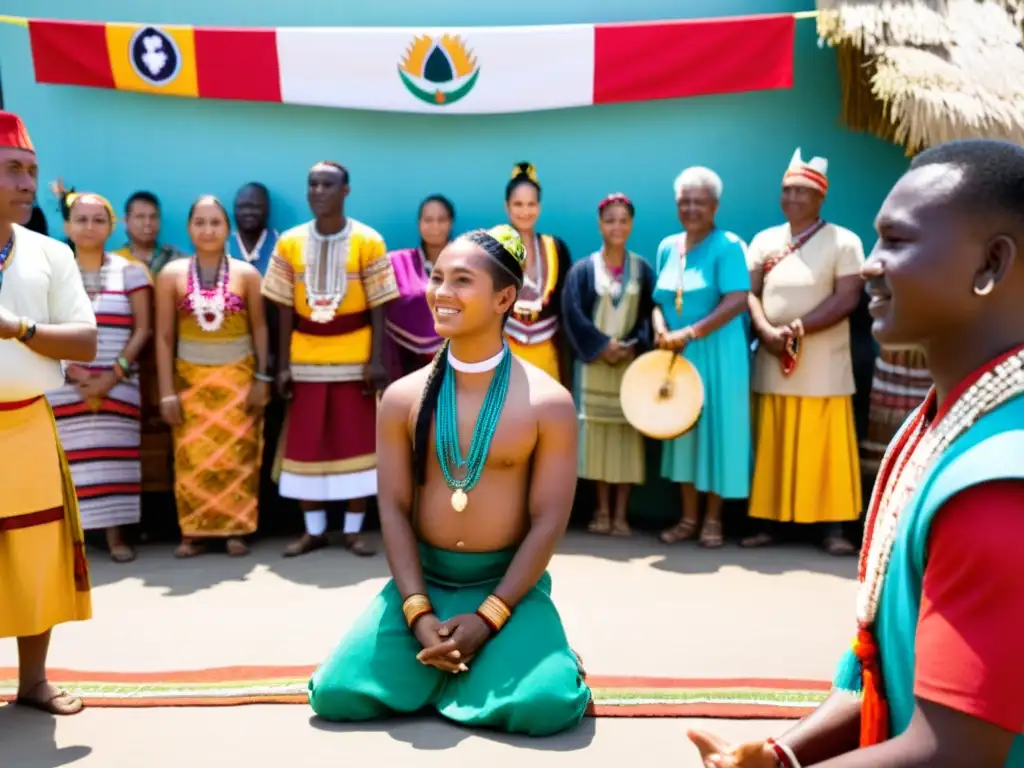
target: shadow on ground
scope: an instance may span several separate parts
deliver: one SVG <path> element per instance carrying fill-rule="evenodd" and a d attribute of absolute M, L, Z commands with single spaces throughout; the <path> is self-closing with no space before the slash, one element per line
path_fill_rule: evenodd
<path fill-rule="evenodd" d="M 264 568 L 280 578 L 297 584 L 327 589 L 351 586 L 370 580 L 387 578 L 390 574 L 383 552 L 372 558 L 357 557 L 346 550 L 338 539 L 333 546 L 299 558 L 286 559 L 280 555 L 287 539 L 267 538 L 253 543 L 251 555 L 233 559 L 212 544 L 207 554 L 182 561 L 173 557 L 173 544 L 163 543 L 139 546 L 139 558 L 131 564 L 114 564 L 102 549 L 89 549 L 93 586 L 99 587 L 128 579 L 140 579 L 145 586 L 163 590 L 168 597 L 186 596 L 229 582 L 245 582 L 256 568 Z M 855 578 L 856 558 L 830 556 L 810 544 L 792 543 L 758 549 L 743 549 L 730 541 L 718 550 L 703 549 L 693 542 L 665 545 L 651 532 L 637 530 L 630 538 L 598 536 L 575 530 L 569 532 L 559 546 L 558 555 L 595 557 L 615 562 L 648 561 L 650 567 L 677 574 L 709 574 L 731 566 L 769 575 L 797 572 L 817 573 L 842 578 Z M 369 534 L 367 538 L 382 550 L 379 534 Z"/>
<path fill-rule="evenodd" d="M 719 549 L 706 549 L 691 541 L 668 545 L 663 543 L 651 532 L 635 531 L 633 537 L 621 538 L 573 532 L 566 536 L 557 552 L 561 555 L 594 557 L 619 562 L 648 560 L 651 568 L 679 574 L 709 574 L 730 566 L 768 575 L 802 572 L 821 574 L 843 578 L 855 578 L 857 566 L 856 558 L 832 556 L 809 544 L 791 543 L 756 549 L 744 549 L 729 540 Z"/>
<path fill-rule="evenodd" d="M 56 744 L 56 720 L 52 716 L 11 705 L 0 705 L 0 753 L 3 765 L 21 768 L 56 768 L 74 763 L 87 757 L 93 752 L 91 747 L 79 745 L 58 748 Z"/>
<path fill-rule="evenodd" d="M 468 729 L 450 723 L 438 717 L 420 716 L 365 723 L 332 723 L 313 716 L 309 721 L 312 727 L 321 731 L 344 734 L 383 733 L 418 750 L 437 751 L 453 749 L 470 737 L 515 747 L 519 749 L 548 752 L 571 752 L 587 748 L 594 739 L 596 728 L 596 718 L 588 717 L 573 731 L 549 737 L 541 738 L 504 734 L 481 729 Z"/>
<path fill-rule="evenodd" d="M 245 557 L 229 557 L 217 543 L 212 543 L 205 554 L 190 559 L 178 559 L 173 556 L 174 544 L 159 542 L 138 547 L 138 557 L 133 563 L 117 564 L 111 562 L 103 548 L 88 549 L 93 587 L 99 587 L 128 579 L 140 579 L 145 586 L 164 590 L 167 597 L 187 596 L 228 582 L 245 582 L 256 568 L 265 568 L 281 578 L 299 584 L 328 589 L 351 586 L 370 579 L 384 578 L 389 575 L 386 559 L 381 555 L 370 558 L 358 557 L 347 551 L 338 540 L 330 547 L 299 558 L 284 559 L 281 553 L 287 543 L 287 539 L 263 539 L 252 544 L 250 554 Z M 378 537 L 370 536 L 370 540 L 379 545 Z"/>

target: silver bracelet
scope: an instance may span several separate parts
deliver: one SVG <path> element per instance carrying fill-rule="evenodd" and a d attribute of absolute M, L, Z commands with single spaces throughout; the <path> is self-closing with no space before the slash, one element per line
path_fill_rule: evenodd
<path fill-rule="evenodd" d="M 275 378 L 269 375 L 258 372 L 254 374 L 254 379 L 261 382 L 268 383 L 273 383 Z"/>

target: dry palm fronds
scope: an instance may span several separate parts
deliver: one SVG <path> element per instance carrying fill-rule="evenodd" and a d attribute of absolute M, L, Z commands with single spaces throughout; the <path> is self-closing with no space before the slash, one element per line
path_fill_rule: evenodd
<path fill-rule="evenodd" d="M 843 120 L 853 129 L 866 130 L 904 146 L 911 152 L 951 139 L 973 137 L 1003 138 L 1024 144 L 1024 51 L 1020 24 L 1024 16 L 1024 0 L 839 0 L 819 0 L 819 31 L 829 43 L 838 47 L 840 73 L 844 90 Z"/>
<path fill-rule="evenodd" d="M 948 0 L 818 0 L 818 33 L 831 44 L 852 44 L 871 54 L 879 47 L 895 41 L 913 45 L 927 46 L 946 45 L 952 43 L 952 34 L 946 19 Z"/>

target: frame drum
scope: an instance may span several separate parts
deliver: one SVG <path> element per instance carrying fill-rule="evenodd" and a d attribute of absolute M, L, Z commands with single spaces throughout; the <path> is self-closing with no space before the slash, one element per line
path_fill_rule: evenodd
<path fill-rule="evenodd" d="M 654 350 L 639 356 L 627 369 L 623 376 L 620 393 L 621 405 L 626 420 L 644 436 L 660 440 L 670 440 L 681 436 L 695 424 L 701 413 L 705 397 L 702 379 L 693 364 L 677 352 L 669 350 Z"/>

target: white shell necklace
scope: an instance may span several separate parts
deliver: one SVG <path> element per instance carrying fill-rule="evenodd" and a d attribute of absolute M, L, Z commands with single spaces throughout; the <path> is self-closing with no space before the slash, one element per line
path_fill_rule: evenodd
<path fill-rule="evenodd" d="M 467 373 L 482 373 L 495 369 L 501 363 L 502 359 L 508 350 L 507 344 L 503 344 L 501 349 L 494 355 L 484 360 L 476 362 L 465 362 L 457 359 L 453 354 L 449 345 L 447 352 L 447 361 L 452 368 L 457 371 Z"/>
<path fill-rule="evenodd" d="M 350 218 L 340 232 L 330 235 L 322 235 L 316 229 L 315 222 L 309 223 L 304 254 L 304 275 L 306 300 L 311 312 L 310 320 L 325 325 L 333 320 L 347 291 L 347 266 L 350 234 L 352 227 Z"/>
<path fill-rule="evenodd" d="M 193 256 L 191 260 L 189 278 L 189 296 L 192 312 L 201 330 L 210 333 L 216 332 L 222 327 L 226 312 L 226 298 L 229 276 L 229 271 L 227 258 L 222 258 L 218 268 L 217 278 L 212 289 L 203 289 L 200 279 L 197 256 Z"/>

